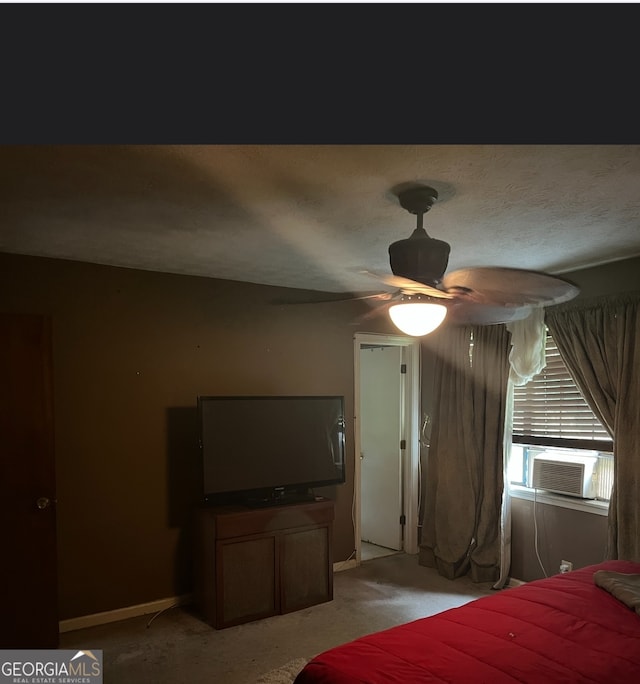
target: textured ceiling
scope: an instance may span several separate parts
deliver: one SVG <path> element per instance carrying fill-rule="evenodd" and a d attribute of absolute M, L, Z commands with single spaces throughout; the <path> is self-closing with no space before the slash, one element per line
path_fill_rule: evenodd
<path fill-rule="evenodd" d="M 90 146 L 0 146 L 0 251 L 83 261 L 118 266 L 331 292 L 379 291 L 379 283 L 358 273 L 362 269 L 390 274 L 387 245 L 412 234 L 417 218 L 401 208 L 392 189 L 404 183 L 423 182 L 435 188 L 441 197 L 423 220 L 429 235 L 452 244 L 448 271 L 470 266 L 507 266 L 559 273 L 640 254 L 640 146 L 576 145 L 315 145 Z"/>

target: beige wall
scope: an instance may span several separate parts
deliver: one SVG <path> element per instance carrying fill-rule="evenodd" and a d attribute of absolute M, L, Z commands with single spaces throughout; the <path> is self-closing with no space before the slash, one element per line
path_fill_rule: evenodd
<path fill-rule="evenodd" d="M 347 408 L 347 483 L 321 492 L 336 499 L 334 561 L 346 560 L 354 548 L 351 506 L 353 490 L 353 335 L 356 331 L 398 333 L 383 315 L 366 320 L 366 326 L 353 325 L 367 304 L 348 302 L 307 306 L 277 306 L 270 302 L 295 291 L 234 282 L 148 272 L 0 253 L 0 310 L 51 315 L 53 323 L 60 619 L 65 619 L 187 593 L 192 590 L 190 516 L 199 502 L 199 466 L 195 441 L 195 405 L 197 394 L 344 394 Z M 639 288 L 640 258 L 572 274 L 586 295 Z M 536 571 L 531 559 L 531 519 L 523 502 L 514 520 L 514 548 L 522 549 L 522 579 Z M 559 538 L 594 515 L 571 511 L 569 515 L 558 513 L 558 525 L 550 528 Z M 598 533 L 575 537 L 593 541 L 593 551 L 585 550 L 584 560 L 602 557 L 602 522 L 597 522 Z M 429 361 L 425 360 L 423 377 L 426 388 L 430 380 Z M 561 549 L 554 536 L 549 540 L 554 549 Z M 427 411 L 430 392 L 422 391 Z"/>
<path fill-rule="evenodd" d="M 538 553 L 547 575 L 558 574 L 561 560 L 570 561 L 575 569 L 600 562 L 605 559 L 607 532 L 607 516 L 544 504 L 527 500 L 512 498 L 512 537 L 511 576 L 519 580 L 530 581 L 544 577 L 544 573 L 536 554 L 535 540 L 534 511 L 537 525 Z"/>
<path fill-rule="evenodd" d="M 192 590 L 190 519 L 200 496 L 200 467 L 196 445 L 195 398 L 201 394 L 344 394 L 347 408 L 347 483 L 318 492 L 336 499 L 334 561 L 346 560 L 354 548 L 351 510 L 354 466 L 353 403 L 353 334 L 360 329 L 352 322 L 367 309 L 365 304 L 349 302 L 291 306 L 275 305 L 270 302 L 294 291 L 235 282 L 155 273 L 65 261 L 0 254 L 0 311 L 49 314 L 53 323 L 53 342 L 58 516 L 59 618 L 65 619 L 187 593 Z M 383 316 L 367 322 L 367 331 L 394 332 Z"/>
<path fill-rule="evenodd" d="M 577 299 L 582 299 L 623 292 L 640 290 L 640 257 L 635 257 L 599 266 L 575 271 L 562 275 L 582 288 Z"/>

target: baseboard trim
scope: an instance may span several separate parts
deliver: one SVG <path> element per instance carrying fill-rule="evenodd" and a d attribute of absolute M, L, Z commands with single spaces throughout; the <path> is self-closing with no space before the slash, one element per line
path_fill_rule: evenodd
<path fill-rule="evenodd" d="M 347 559 L 347 560 L 333 563 L 333 571 L 334 573 L 357 567 L 357 563 L 356 559 Z"/>
<path fill-rule="evenodd" d="M 169 608 L 188 604 L 194 602 L 191 593 L 179 596 L 171 597 L 150 602 L 126 607 L 119 609 L 107 611 L 59 621 L 59 632 L 63 633 L 123 620 L 148 614 L 160 612 Z"/>

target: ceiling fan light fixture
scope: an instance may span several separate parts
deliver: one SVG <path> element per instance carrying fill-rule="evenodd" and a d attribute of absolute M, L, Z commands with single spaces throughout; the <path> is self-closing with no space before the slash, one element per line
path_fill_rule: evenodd
<path fill-rule="evenodd" d="M 428 298 L 417 295 L 403 297 L 400 303 L 392 305 L 389 309 L 389 316 L 396 327 L 406 334 L 417 337 L 425 335 L 435 330 L 444 321 L 447 311 L 447 307 Z"/>

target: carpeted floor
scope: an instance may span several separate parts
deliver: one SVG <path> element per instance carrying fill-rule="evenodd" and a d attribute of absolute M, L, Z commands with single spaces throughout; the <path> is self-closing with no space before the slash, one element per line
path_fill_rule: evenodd
<path fill-rule="evenodd" d="M 280 684 L 292 681 L 295 673 L 291 672 L 317 653 L 360 636 L 463 604 L 479 596 L 493 593 L 490 584 L 474 584 L 466 577 L 451 581 L 439 576 L 435 570 L 419 566 L 416 556 L 401 553 L 365 561 L 358 567 L 336 573 L 334 577 L 334 600 L 307 609 L 217 631 L 204 622 L 191 607 L 169 609 L 150 621 L 153 616 L 145 616 L 110 624 L 62 634 L 60 648 L 103 649 L 105 684 L 176 684 L 183 681 L 192 684 Z"/>
<path fill-rule="evenodd" d="M 266 673 L 258 678 L 256 684 L 291 684 L 294 680 L 296 676 L 308 661 L 306 658 L 296 658 L 282 666 Z"/>

